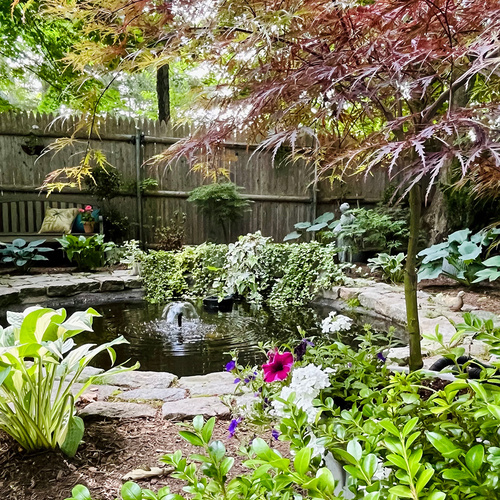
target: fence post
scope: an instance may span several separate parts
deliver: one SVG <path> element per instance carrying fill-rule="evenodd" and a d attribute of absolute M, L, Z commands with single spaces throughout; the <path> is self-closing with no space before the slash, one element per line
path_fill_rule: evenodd
<path fill-rule="evenodd" d="M 143 216 L 142 203 L 141 180 L 142 151 L 141 149 L 143 140 L 143 135 L 141 132 L 140 128 L 136 127 L 135 141 L 135 157 L 136 177 L 137 191 L 136 189 L 137 203 L 137 209 L 138 229 L 139 239 L 141 246 L 145 244 L 144 239 Z"/>

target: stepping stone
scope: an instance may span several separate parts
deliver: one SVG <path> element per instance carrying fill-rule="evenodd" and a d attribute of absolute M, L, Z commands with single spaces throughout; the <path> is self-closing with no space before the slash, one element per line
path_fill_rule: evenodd
<path fill-rule="evenodd" d="M 178 386 L 189 391 L 191 397 L 212 396 L 216 396 L 235 393 L 236 385 L 234 382 L 235 377 L 231 373 L 225 372 L 216 372 L 206 375 L 183 377 L 179 379 Z"/>
<path fill-rule="evenodd" d="M 141 388 L 154 389 L 166 389 L 170 387 L 173 382 L 177 380 L 177 376 L 167 372 L 131 371 L 107 376 L 99 377 L 96 383 L 108 385 L 113 385 L 133 389 Z"/>
<path fill-rule="evenodd" d="M 91 384 L 91 385 L 87 387 L 82 395 L 86 397 L 92 396 L 96 401 L 103 401 L 105 400 L 115 393 L 121 389 L 116 386 L 102 385 L 95 385 Z M 79 392 L 84 384 L 80 383 L 74 383 L 70 390 L 73 395 Z M 58 385 L 56 385 L 52 391 L 51 400 L 52 401 L 54 400 L 57 390 Z"/>
<path fill-rule="evenodd" d="M 122 402 L 95 402 L 89 404 L 79 412 L 80 416 L 85 417 L 96 416 L 110 418 L 138 418 L 155 417 L 157 410 L 145 404 L 130 403 Z"/>
<path fill-rule="evenodd" d="M 162 408 L 162 414 L 164 419 L 173 420 L 182 420 L 191 419 L 198 415 L 203 415 L 205 419 L 214 416 L 222 418 L 229 418 L 229 408 L 223 404 L 218 397 L 202 397 L 200 398 L 193 398 L 172 402 L 165 403 Z"/>
<path fill-rule="evenodd" d="M 104 275 L 97 275 L 93 278 L 100 283 L 100 291 L 103 292 L 115 291 L 119 291 L 123 290 L 125 286 L 123 280 L 120 278 L 109 275 L 108 276 Z"/>
<path fill-rule="evenodd" d="M 177 388 L 160 389 L 150 388 L 140 388 L 120 393 L 115 396 L 117 399 L 129 401 L 131 400 L 156 401 L 172 402 L 184 399 L 187 397 L 187 392 L 185 389 Z"/>

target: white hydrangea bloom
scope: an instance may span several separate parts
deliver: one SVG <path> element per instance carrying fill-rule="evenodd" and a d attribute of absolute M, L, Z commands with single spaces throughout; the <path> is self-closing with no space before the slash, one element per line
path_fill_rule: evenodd
<path fill-rule="evenodd" d="M 347 331 L 351 329 L 353 321 L 352 319 L 346 316 L 339 314 L 339 315 L 334 311 L 332 311 L 327 318 L 322 321 L 322 333 L 335 333 L 341 331 Z"/>
<path fill-rule="evenodd" d="M 330 382 L 327 370 L 322 370 L 320 366 L 311 364 L 298 368 L 293 371 L 290 385 L 282 388 L 280 398 L 284 400 L 288 399 L 293 392 L 295 396 L 294 404 L 301 409 L 307 414 L 308 422 L 313 423 L 318 413 L 318 409 L 313 406 L 312 402 L 319 395 L 320 390 L 330 386 Z M 274 400 L 272 403 L 273 409 L 272 414 L 282 418 L 285 414 L 284 410 L 285 404 L 279 401 Z"/>

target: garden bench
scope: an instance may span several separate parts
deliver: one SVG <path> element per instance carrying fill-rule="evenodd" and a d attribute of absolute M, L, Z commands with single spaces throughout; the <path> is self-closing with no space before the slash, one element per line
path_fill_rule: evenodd
<path fill-rule="evenodd" d="M 83 208 L 89 201 L 76 202 L 78 201 L 61 201 L 61 196 L 50 196 L 48 199 L 44 194 L 39 195 L 35 193 L 12 193 L 0 192 L 0 242 L 9 243 L 17 238 L 21 238 L 27 241 L 32 241 L 43 239 L 49 242 L 55 242 L 57 238 L 61 238 L 64 234 L 60 232 L 38 234 L 41 227 L 47 208 Z M 98 232 L 102 232 L 102 217 L 100 217 L 96 227 Z M 71 233 L 79 236 L 82 235 L 87 237 L 92 236 L 92 233 Z M 65 194 L 64 199 L 72 198 Z"/>

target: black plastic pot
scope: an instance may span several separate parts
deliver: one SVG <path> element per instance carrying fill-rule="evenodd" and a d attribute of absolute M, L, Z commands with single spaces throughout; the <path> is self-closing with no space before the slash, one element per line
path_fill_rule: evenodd
<path fill-rule="evenodd" d="M 216 311 L 225 312 L 231 312 L 233 307 L 233 303 L 234 301 L 232 296 L 225 296 L 220 302 L 218 297 L 211 296 L 203 298 L 203 305 L 205 310 L 209 312 L 218 312 Z"/>

